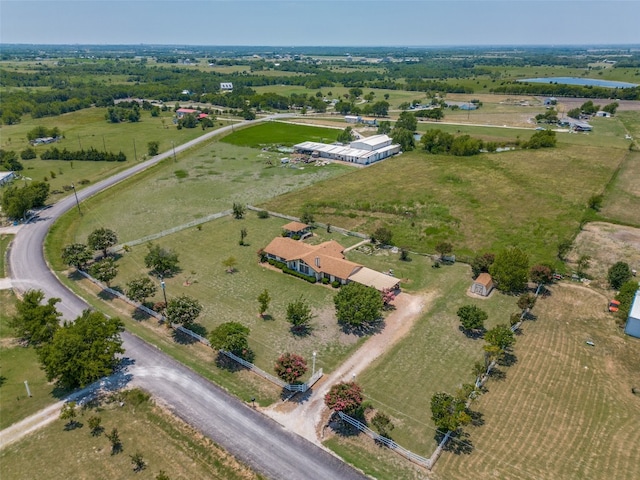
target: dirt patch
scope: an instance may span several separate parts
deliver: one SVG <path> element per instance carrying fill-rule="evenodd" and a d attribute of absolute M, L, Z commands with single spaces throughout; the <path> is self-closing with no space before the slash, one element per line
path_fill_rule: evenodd
<path fill-rule="evenodd" d="M 591 259 L 587 273 L 593 277 L 592 287 L 608 290 L 607 271 L 616 261 L 623 261 L 629 264 L 632 269 L 640 270 L 640 229 L 636 228 L 601 222 L 594 222 L 586 225 L 577 237 L 574 243 L 574 247 L 568 258 L 570 265 L 575 268 L 578 260 L 582 255 L 588 255 Z"/>

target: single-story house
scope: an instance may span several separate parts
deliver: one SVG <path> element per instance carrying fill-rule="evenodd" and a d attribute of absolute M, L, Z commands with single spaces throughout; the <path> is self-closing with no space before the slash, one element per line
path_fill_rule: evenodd
<path fill-rule="evenodd" d="M 182 118 L 187 115 L 191 114 L 197 117 L 197 116 L 201 114 L 200 110 L 185 108 L 178 108 L 180 109 L 176 110 L 176 114 L 179 119 Z"/>
<path fill-rule="evenodd" d="M 636 293 L 630 309 L 629 315 L 625 327 L 625 333 L 636 338 L 640 338 L 640 288 Z"/>
<path fill-rule="evenodd" d="M 491 275 L 485 272 L 483 272 L 475 279 L 471 287 L 471 292 L 483 296 L 488 296 L 494 287 L 493 281 Z"/>
<path fill-rule="evenodd" d="M 15 179 L 15 173 L 11 171 L 7 172 L 0 172 L 0 186 L 10 182 L 14 177 Z"/>
<path fill-rule="evenodd" d="M 283 229 L 289 237 L 296 236 L 302 237 L 308 233 L 309 233 L 310 225 L 305 224 L 300 222 L 292 221 L 282 227 Z"/>
<path fill-rule="evenodd" d="M 353 281 L 382 290 L 387 289 L 395 290 L 399 288 L 399 280 L 395 278 L 367 268 L 344 258 L 344 248 L 337 242 L 332 240 L 316 245 L 311 245 L 285 237 L 275 237 L 263 250 L 266 257 L 286 264 L 287 267 L 297 272 L 314 277 L 319 281 L 326 277 L 330 282 L 337 281 L 343 285 Z"/>

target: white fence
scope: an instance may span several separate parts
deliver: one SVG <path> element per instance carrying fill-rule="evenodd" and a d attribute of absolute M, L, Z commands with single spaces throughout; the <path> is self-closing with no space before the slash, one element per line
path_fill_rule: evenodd
<path fill-rule="evenodd" d="M 337 412 L 340 419 L 352 425 L 376 441 L 383 444 L 392 450 L 413 462 L 419 465 L 429 469 L 431 468 L 431 461 L 408 450 L 402 447 L 392 440 L 377 433 L 370 429 L 364 424 L 356 419 L 347 415 L 342 412 Z"/>
<path fill-rule="evenodd" d="M 322 369 L 317 370 L 311 378 L 306 383 L 300 384 L 289 384 L 257 367 L 253 364 L 243 359 L 228 351 L 220 350 L 220 352 L 230 358 L 244 366 L 265 379 L 289 391 L 296 392 L 305 392 L 322 377 L 323 373 Z"/>

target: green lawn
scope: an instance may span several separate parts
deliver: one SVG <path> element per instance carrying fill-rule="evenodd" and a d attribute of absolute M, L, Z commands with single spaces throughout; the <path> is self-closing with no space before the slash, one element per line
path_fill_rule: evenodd
<path fill-rule="evenodd" d="M 0 234 L 0 278 L 4 277 L 6 273 L 5 270 L 5 258 L 7 250 L 9 243 L 13 240 L 14 235 L 6 234 Z"/>
<path fill-rule="evenodd" d="M 282 145 L 289 146 L 306 141 L 311 141 L 329 143 L 334 142 L 339 132 L 333 129 L 303 125 L 295 125 L 279 122 L 270 122 L 247 128 L 241 129 L 222 138 L 222 142 L 238 146 L 257 148 L 267 145 Z"/>
<path fill-rule="evenodd" d="M 70 430 L 65 430 L 65 421 L 58 420 L 22 440 L 3 449 L 0 453 L 0 477 L 14 479 L 31 479 L 43 474 L 46 478 L 103 479 L 153 479 L 162 469 L 171 478 L 180 478 L 232 480 L 246 480 L 263 478 L 237 461 L 221 448 L 150 402 L 136 404 L 126 398 L 122 408 L 117 401 L 106 401 L 84 410 L 77 419 L 83 426 Z M 122 443 L 122 451 L 112 455 L 110 441 L 104 436 L 116 427 Z M 101 418 L 104 432 L 97 436 L 92 436 L 88 424 L 88 418 L 95 415 Z M 130 456 L 137 452 L 141 452 L 147 467 L 140 472 L 134 472 Z"/>
<path fill-rule="evenodd" d="M 457 254 L 471 255 L 475 252 L 494 251 L 509 245 L 518 245 L 530 254 L 533 261 L 554 262 L 558 240 L 572 237 L 576 232 L 590 196 L 602 191 L 627 153 L 625 148 L 606 148 L 593 145 L 574 145 L 565 143 L 562 136 L 557 148 L 534 151 L 521 150 L 467 157 L 429 155 L 422 152 L 411 152 L 345 175 L 338 181 L 325 181 L 299 192 L 285 194 L 262 204 L 264 208 L 296 215 L 302 212 L 303 206 L 312 210 L 317 220 L 368 233 L 383 225 L 392 228 L 394 244 L 433 254 L 435 245 L 441 241 L 451 241 Z"/>

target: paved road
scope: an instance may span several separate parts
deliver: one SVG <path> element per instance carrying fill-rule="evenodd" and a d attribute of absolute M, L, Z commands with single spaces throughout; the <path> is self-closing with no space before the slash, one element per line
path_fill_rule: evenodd
<path fill-rule="evenodd" d="M 185 421 L 224 447 L 239 459 L 270 478 L 279 479 L 289 478 L 304 480 L 328 479 L 363 480 L 364 476 L 329 453 L 285 429 L 272 420 L 255 411 L 152 346 L 125 331 L 123 338 L 126 355 L 131 362 L 126 368 L 133 384 L 141 386 Z M 38 219 L 20 229 L 16 236 L 9 254 L 10 271 L 14 288 L 23 291 L 34 288 L 43 290 L 47 297 L 57 297 L 63 299 L 57 306 L 65 319 L 75 319 L 88 305 L 60 283 L 49 269 L 44 258 L 43 245 L 47 231 L 59 216 L 76 205 L 72 195 L 60 201 L 52 207 L 41 212 Z M 169 151 L 78 192 L 78 198 L 82 200 L 139 172 L 172 155 L 174 151 Z M 180 152 L 233 127 L 225 127 L 176 148 L 176 153 Z"/>

